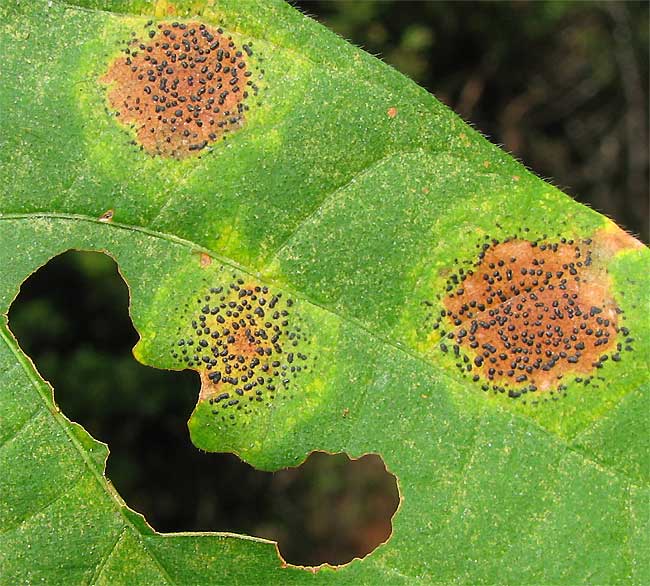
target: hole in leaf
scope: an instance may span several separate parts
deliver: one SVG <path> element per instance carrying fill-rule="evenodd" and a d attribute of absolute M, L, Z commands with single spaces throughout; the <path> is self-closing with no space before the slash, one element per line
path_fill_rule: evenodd
<path fill-rule="evenodd" d="M 229 454 L 203 454 L 190 443 L 186 423 L 197 399 L 198 383 L 196 373 L 163 371 L 138 364 L 130 352 L 138 338 L 128 314 L 128 292 L 113 260 L 100 253 L 68 252 L 50 261 L 23 284 L 20 294 L 10 309 L 10 326 L 25 352 L 33 359 L 41 375 L 55 387 L 56 401 L 64 413 L 110 447 L 106 473 L 131 508 L 143 513 L 154 528 L 164 532 L 193 531 L 230 531 L 278 540 L 280 551 L 286 562 L 297 565 L 341 564 L 368 554 L 391 535 L 391 518 L 398 506 L 399 498 L 395 477 L 387 472 L 381 458 L 372 454 L 353 461 L 343 454 L 313 453 L 301 467 L 270 473 L 258 471 Z"/>

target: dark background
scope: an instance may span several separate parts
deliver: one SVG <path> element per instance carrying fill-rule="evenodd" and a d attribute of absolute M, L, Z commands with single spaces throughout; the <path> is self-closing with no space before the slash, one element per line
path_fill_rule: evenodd
<path fill-rule="evenodd" d="M 193 372 L 171 373 L 140 366 L 129 352 L 138 338 L 127 314 L 128 294 L 112 260 L 100 254 L 67 253 L 49 264 L 26 282 L 10 313 L 10 327 L 46 379 L 56 388 L 56 399 L 65 413 L 111 447 L 107 473 L 129 505 L 141 512 L 160 531 L 218 530 L 242 532 L 279 540 L 285 559 L 294 563 L 344 562 L 367 553 L 390 534 L 389 520 L 398 502 L 395 483 L 376 456 L 351 463 L 346 457 L 316 454 L 300 469 L 271 474 L 255 471 L 232 456 L 199 453 L 189 442 L 185 424 L 196 400 L 199 383 Z M 382 2 L 357 0 L 348 2 L 294 2 L 296 6 L 416 80 L 488 136 L 578 200 L 606 214 L 648 243 L 648 2 Z"/>

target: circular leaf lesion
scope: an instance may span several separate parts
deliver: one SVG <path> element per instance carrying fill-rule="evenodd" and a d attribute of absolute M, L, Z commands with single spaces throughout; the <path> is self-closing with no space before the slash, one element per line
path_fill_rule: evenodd
<path fill-rule="evenodd" d="M 312 361 L 305 347 L 308 341 L 299 316 L 295 314 L 294 300 L 264 285 L 255 283 L 233 274 L 230 279 L 208 288 L 197 298 L 185 317 L 185 325 L 179 329 L 179 338 L 173 342 L 171 356 L 184 366 L 198 371 L 202 380 L 199 400 L 210 404 L 213 414 L 225 421 L 235 421 L 237 412 L 250 415 L 259 408 L 269 407 L 277 398 L 290 398 L 295 390 L 296 379 L 310 370 Z"/>
<path fill-rule="evenodd" d="M 612 254 L 610 239 L 605 233 L 597 233 L 594 238 L 578 240 L 561 238 L 536 241 L 518 237 L 489 240 L 481 245 L 479 253 L 470 268 L 459 268 L 448 278 L 439 316 L 433 326 L 441 331 L 439 346 L 441 352 L 455 356 L 458 368 L 486 391 L 505 394 L 512 398 L 565 391 L 568 377 L 579 383 L 592 384 L 596 378 L 595 372 L 607 361 L 620 362 L 625 351 L 631 351 L 629 331 L 623 324 L 624 313 L 615 300 L 606 264 Z"/>
<path fill-rule="evenodd" d="M 214 28 L 201 22 L 162 22 L 156 25 L 150 20 L 143 35 L 137 35 L 128 42 L 121 55 L 113 60 L 101 81 L 108 86 L 108 99 L 111 108 L 122 123 L 134 127 L 139 145 L 150 154 L 181 159 L 199 153 L 208 146 L 244 125 L 249 96 L 257 94 L 257 87 L 253 81 L 250 60 L 253 54 L 251 46 L 247 44 L 238 47 L 233 39 L 221 28 Z"/>

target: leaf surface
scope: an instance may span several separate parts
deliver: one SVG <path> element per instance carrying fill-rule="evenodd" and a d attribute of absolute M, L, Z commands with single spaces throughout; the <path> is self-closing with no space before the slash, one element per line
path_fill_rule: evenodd
<path fill-rule="evenodd" d="M 88 584 L 325 583 L 521 584 L 646 583 L 649 578 L 647 538 L 649 457 L 648 439 L 648 250 L 597 213 L 578 204 L 500 151 L 414 83 L 283 4 L 282 2 L 85 2 L 83 7 L 51 2 L 2 4 L 1 78 L 0 305 L 5 316 L 24 279 L 54 256 L 70 249 L 104 251 L 114 257 L 131 292 L 131 316 L 141 338 L 133 353 L 141 362 L 163 369 L 195 368 L 201 375 L 201 392 L 188 429 L 200 449 L 234 452 L 253 465 L 268 471 L 298 464 L 313 450 L 380 455 L 399 481 L 401 500 L 390 540 L 365 559 L 314 573 L 282 564 L 271 541 L 229 534 L 158 534 L 124 504 L 103 474 L 108 449 L 59 412 L 50 389 L 20 349 L 4 321 L 0 350 L 0 582 Z M 170 155 L 161 141 L 151 148 L 119 115 L 106 74 L 133 38 L 145 45 L 177 22 L 220 27 L 236 46 L 253 48 L 243 59 L 259 90 L 231 132 L 180 156 Z M 513 243 L 536 261 L 581 253 L 574 270 L 583 281 L 566 283 L 595 338 L 608 338 L 593 362 L 559 355 L 548 371 L 536 367 L 525 384 L 506 374 L 490 376 L 486 366 L 472 366 L 483 349 L 468 346 L 459 331 L 472 321 L 488 320 L 480 332 L 493 336 L 496 321 L 530 300 L 525 289 L 493 301 L 499 312 L 454 320 L 452 301 L 481 288 L 470 273 L 500 281 L 517 263 L 486 266 Z M 544 300 L 551 282 L 563 291 L 559 270 L 531 290 Z M 231 350 L 211 363 L 215 332 Z M 216 321 L 230 310 L 229 321 L 245 320 L 238 328 Z M 271 351 L 247 371 L 257 348 Z M 576 332 L 569 355 L 586 334 Z M 268 319 L 268 339 L 256 333 Z"/>

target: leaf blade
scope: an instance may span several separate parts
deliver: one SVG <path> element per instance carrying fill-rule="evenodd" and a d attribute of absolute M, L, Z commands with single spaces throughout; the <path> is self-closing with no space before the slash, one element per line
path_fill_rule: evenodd
<path fill-rule="evenodd" d="M 176 314 L 161 325 L 161 316 L 232 271 L 296 297 L 298 314 L 307 322 L 320 362 L 298 399 L 278 404 L 254 421 L 241 421 L 244 433 L 216 423 L 204 401 L 198 405 L 190 424 L 195 442 L 203 448 L 235 451 L 266 470 L 297 463 L 315 448 L 358 455 L 377 450 L 400 480 L 403 498 L 390 542 L 365 559 L 335 572 L 321 571 L 315 577 L 296 569 L 281 569 L 271 545 L 232 536 L 157 536 L 127 508 L 102 478 L 105 450 L 49 408 L 97 483 L 84 484 L 76 502 L 101 502 L 109 514 L 98 524 L 112 527 L 81 574 L 63 568 L 70 580 L 115 580 L 133 555 L 144 561 L 138 579 L 147 580 L 145 568 L 169 583 L 242 578 L 373 582 L 379 579 L 449 583 L 487 583 L 499 580 L 515 534 L 525 543 L 520 563 L 510 569 L 509 580 L 572 583 L 592 577 L 612 582 L 637 573 L 647 561 L 625 548 L 627 531 L 639 539 L 630 504 L 619 494 L 643 490 L 648 451 L 642 440 L 647 418 L 635 407 L 625 410 L 625 397 L 647 397 L 647 316 L 642 315 L 648 250 L 629 250 L 608 261 L 617 292 L 625 292 L 624 308 L 642 336 L 616 385 L 597 394 L 574 393 L 561 404 L 531 412 L 505 402 L 487 401 L 432 349 L 432 339 L 422 336 L 422 312 L 412 300 L 427 300 L 444 280 L 438 271 L 448 268 L 453 254 L 472 259 L 476 233 L 502 237 L 523 224 L 535 238 L 547 232 L 586 238 L 599 229 L 615 230 L 606 219 L 570 201 L 488 143 L 416 86 L 279 4 L 248 11 L 224 2 L 221 14 L 242 38 L 254 35 L 269 68 L 268 104 L 232 142 L 196 163 L 148 158 L 125 148 L 123 131 L 100 110 L 104 90 L 91 84 L 114 53 L 107 48 L 131 27 L 142 26 L 144 19 L 39 3 L 30 8 L 12 7 L 25 20 L 9 31 L 19 50 L 63 68 L 82 90 L 61 91 L 60 74 L 42 82 L 32 76 L 33 86 L 60 96 L 39 111 L 44 93 L 34 92 L 16 106 L 12 97 L 30 84 L 13 79 L 0 98 L 14 128 L 3 164 L 6 171 L 19 170 L 0 200 L 1 263 L 6 272 L 0 295 L 5 313 L 23 280 L 49 258 L 69 248 L 110 251 L 132 290 L 132 318 L 142 338 L 135 352 L 141 361 L 163 368 L 180 368 L 167 354 L 183 319 Z M 89 41 L 81 50 L 45 34 L 29 45 L 18 29 L 35 32 L 44 17 L 52 19 L 52 30 L 67 31 Z M 32 414 L 27 401 L 0 400 L 8 437 Z M 77 518 L 64 528 L 59 514 L 60 544 L 74 543 L 74 530 L 88 529 Z M 4 577 L 38 576 L 47 566 L 26 567 L 8 565 Z M 547 487 L 569 486 L 564 500 L 545 495 L 545 475 L 553 471 Z M 7 337 L 33 384 L 39 385 L 37 374 Z M 638 432 L 633 443 L 617 437 L 629 420 Z M 578 563 L 568 557 L 557 534 L 568 536 Z M 485 511 L 490 521 L 465 516 L 467 505 Z M 1 553 L 20 548 L 9 529 Z M 317 107 L 330 98 L 333 115 L 319 118 Z M 585 521 L 597 518 L 599 531 L 582 532 Z M 116 211 L 111 223 L 96 220 L 109 208 Z M 54 559 L 67 554 L 35 544 Z M 516 499 L 507 491 L 514 478 L 519 481 Z M 611 362 L 602 370 L 608 378 L 618 371 Z M 531 534 L 521 515 L 535 516 Z M 234 171 L 235 180 L 221 173 L 221 164 Z M 348 83 L 351 71 L 361 80 L 358 87 Z M 350 150 L 345 134 L 352 132 L 356 149 Z M 599 489 L 581 502 L 587 486 Z M 590 555 L 594 551 L 611 552 L 601 560 Z M 201 253 L 213 260 L 202 267 Z M 229 565 L 213 564 L 224 555 Z M 287 56 L 301 56 L 287 67 Z"/>

